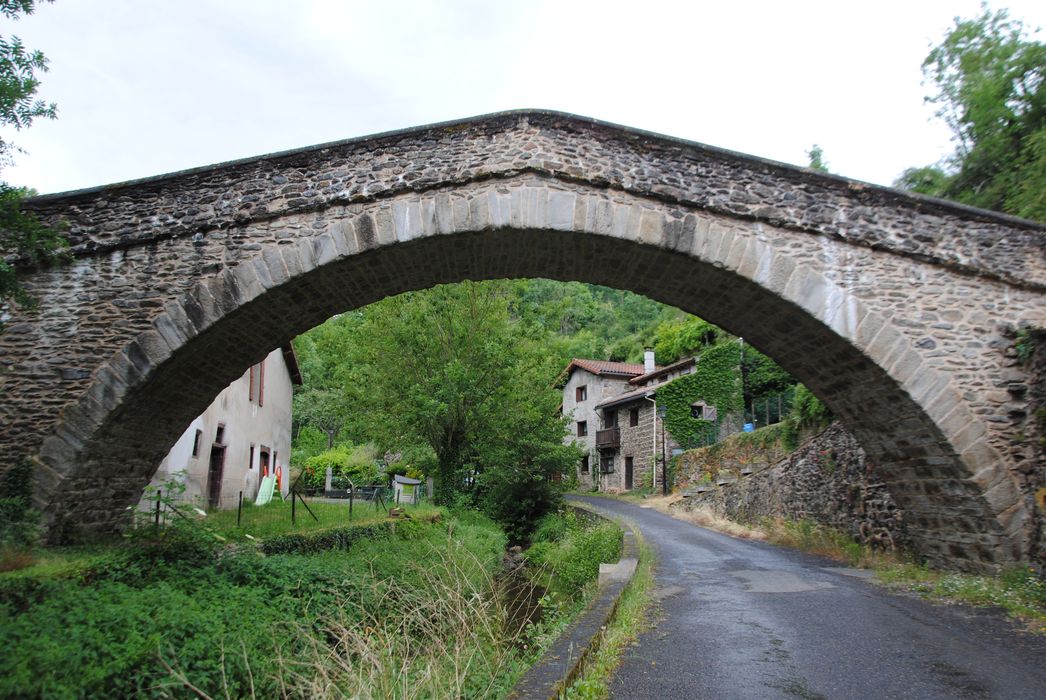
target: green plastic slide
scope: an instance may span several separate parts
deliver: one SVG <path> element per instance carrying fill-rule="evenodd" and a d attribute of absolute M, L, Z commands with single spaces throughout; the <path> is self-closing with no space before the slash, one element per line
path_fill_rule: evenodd
<path fill-rule="evenodd" d="M 271 500 L 273 495 L 275 483 L 275 475 L 271 475 L 263 477 L 255 503 L 256 506 L 260 506 L 268 504 Z"/>

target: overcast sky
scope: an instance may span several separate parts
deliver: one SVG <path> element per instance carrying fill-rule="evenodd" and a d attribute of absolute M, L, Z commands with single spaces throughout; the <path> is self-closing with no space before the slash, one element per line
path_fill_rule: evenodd
<path fill-rule="evenodd" d="M 59 119 L 5 135 L 27 151 L 2 172 L 5 180 L 47 193 L 99 185 L 399 128 L 523 107 L 562 110 L 786 162 L 804 164 L 811 144 L 820 144 L 834 173 L 887 185 L 906 167 L 932 163 L 950 151 L 949 134 L 923 102 L 921 62 L 958 16 L 978 15 L 978 0 L 789 1 L 585 2 L 566 0 L 501 1 L 145 0 L 59 0 L 16 22 L 0 19 L 0 34 L 20 36 L 28 47 L 42 49 L 52 63 L 38 94 L 59 105 Z M 1011 13 L 1033 27 L 1046 25 L 1046 1 L 1010 0 Z"/>

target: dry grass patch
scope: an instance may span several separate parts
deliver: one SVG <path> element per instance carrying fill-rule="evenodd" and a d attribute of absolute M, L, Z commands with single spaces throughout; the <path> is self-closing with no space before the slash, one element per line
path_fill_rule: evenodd
<path fill-rule="evenodd" d="M 715 513 L 712 509 L 706 506 L 699 506 L 694 508 L 686 509 L 677 508 L 670 511 L 671 515 L 676 518 L 699 526 L 708 528 L 738 538 L 764 541 L 768 539 L 769 535 L 765 530 L 757 527 L 736 522 L 728 519 Z"/>

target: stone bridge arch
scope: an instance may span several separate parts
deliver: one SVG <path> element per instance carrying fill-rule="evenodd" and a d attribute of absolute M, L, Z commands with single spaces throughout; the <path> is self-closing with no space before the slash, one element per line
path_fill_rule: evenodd
<path fill-rule="evenodd" d="M 102 188 L 38 198 L 31 204 L 45 219 L 67 224 L 76 252 L 73 264 L 30 275 L 28 285 L 43 301 L 39 314 L 14 314 L 0 343 L 6 368 L 0 445 L 35 456 L 38 466 L 37 501 L 55 527 L 111 528 L 138 497 L 169 445 L 223 387 L 275 347 L 333 315 L 401 292 L 464 279 L 535 277 L 585 281 L 627 289 L 694 313 L 749 339 L 817 393 L 857 436 L 908 515 L 915 543 L 929 558 L 983 569 L 1041 557 L 1042 514 L 1033 503 L 1034 455 L 1013 447 L 1014 432 L 1024 428 L 1022 376 L 1007 334 L 1022 324 L 1044 326 L 1044 229 L 1034 224 L 563 114 L 526 110 L 360 139 Z"/>

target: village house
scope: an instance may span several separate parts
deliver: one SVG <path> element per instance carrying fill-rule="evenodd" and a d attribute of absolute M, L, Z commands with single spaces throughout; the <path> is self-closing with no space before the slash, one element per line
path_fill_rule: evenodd
<path fill-rule="evenodd" d="M 655 365 L 653 350 L 646 350 L 643 365 L 574 358 L 565 370 L 562 411 L 572 419 L 571 432 L 566 441 L 581 445 L 585 452 L 577 471 L 580 489 L 629 490 L 637 487 L 660 485 L 661 474 L 653 474 L 657 455 L 665 448 L 671 456 L 679 447 L 669 434 L 664 434 L 663 423 L 657 413 L 656 392 L 659 387 L 693 370 L 697 360 L 691 357 L 663 367 Z"/>
<path fill-rule="evenodd" d="M 174 478 L 184 484 L 186 490 L 177 498 L 208 508 L 231 508 L 237 506 L 242 491 L 244 500 L 254 500 L 263 476 L 271 474 L 279 476 L 280 492 L 285 495 L 289 488 L 289 470 L 287 465 L 291 451 L 292 386 L 303 382 L 293 349 L 289 344 L 272 352 L 224 389 L 200 416 L 195 419 L 177 441 L 161 463 L 151 482 L 157 489 Z M 144 498 L 139 508 L 148 508 Z"/>

